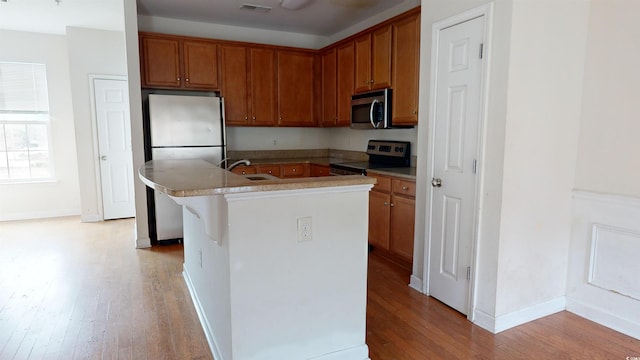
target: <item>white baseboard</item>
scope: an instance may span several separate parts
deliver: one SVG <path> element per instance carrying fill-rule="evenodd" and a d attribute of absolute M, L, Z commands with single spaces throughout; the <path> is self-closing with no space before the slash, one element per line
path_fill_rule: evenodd
<path fill-rule="evenodd" d="M 575 314 L 622 333 L 640 340 L 640 324 L 634 322 L 619 316 L 610 312 L 606 309 L 602 309 L 575 299 L 567 298 L 566 310 Z"/>
<path fill-rule="evenodd" d="M 221 352 L 214 338 L 212 329 L 206 318 L 204 314 L 204 310 L 198 298 L 190 277 L 186 268 L 183 265 L 183 276 L 195 307 L 196 311 L 214 359 L 219 360 L 224 360 Z"/>
<path fill-rule="evenodd" d="M 370 360 L 368 347 L 366 344 L 355 347 L 343 350 L 311 358 L 308 360 Z"/>
<path fill-rule="evenodd" d="M 137 238 L 136 241 L 136 247 L 137 249 L 150 248 L 151 246 L 151 239 L 147 237 L 148 238 Z"/>
<path fill-rule="evenodd" d="M 84 223 L 92 222 L 96 222 L 103 221 L 102 217 L 98 214 L 82 214 L 81 217 L 81 222 L 86 222 Z"/>
<path fill-rule="evenodd" d="M 474 310 L 473 323 L 493 333 L 498 333 L 517 326 L 564 310 L 566 306 L 566 301 L 564 296 L 526 308 L 496 317 L 488 314 L 480 310 Z"/>
<path fill-rule="evenodd" d="M 411 275 L 410 280 L 409 286 L 414 289 L 421 293 L 425 293 L 423 290 L 423 280 L 413 275 Z"/>
<path fill-rule="evenodd" d="M 480 310 L 476 309 L 473 313 L 473 318 L 472 322 L 476 325 L 480 326 L 480 327 L 493 333 L 495 333 L 495 317 L 484 312 Z"/>
<path fill-rule="evenodd" d="M 564 296 L 553 299 L 552 300 L 510 313 L 496 317 L 495 322 L 495 329 L 494 334 L 534 320 L 562 311 L 566 309 L 566 300 Z"/>
<path fill-rule="evenodd" d="M 80 211 L 77 209 L 59 209 L 55 210 L 39 211 L 27 212 L 23 212 L 4 214 L 0 215 L 0 221 L 13 221 L 26 220 L 37 219 L 52 218 L 61 217 L 76 216 L 80 215 Z"/>

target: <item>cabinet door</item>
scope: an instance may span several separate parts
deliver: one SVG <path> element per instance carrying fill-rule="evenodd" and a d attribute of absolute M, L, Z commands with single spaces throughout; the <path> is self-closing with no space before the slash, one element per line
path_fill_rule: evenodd
<path fill-rule="evenodd" d="M 248 67 L 247 60 L 247 49 L 242 46 L 224 45 L 220 47 L 221 77 L 222 89 L 221 93 L 224 98 L 225 104 L 225 121 L 227 125 L 249 125 L 249 119 L 247 81 L 247 71 Z"/>
<path fill-rule="evenodd" d="M 415 199 L 407 197 L 393 195 L 391 198 L 392 209 L 391 207 L 391 223 L 389 249 L 391 253 L 397 255 L 406 260 L 411 262 L 413 258 L 414 238 Z"/>
<path fill-rule="evenodd" d="M 181 86 L 180 67 L 179 41 L 174 39 L 168 39 L 142 36 L 141 38 L 143 57 L 144 61 L 143 66 L 143 72 L 142 87 L 172 87 L 176 88 Z"/>
<path fill-rule="evenodd" d="M 389 250 L 389 231 L 390 209 L 390 195 L 385 193 L 374 191 L 369 192 L 369 242 L 372 246 L 386 250 Z"/>
<path fill-rule="evenodd" d="M 183 41 L 184 84 L 185 88 L 202 89 L 210 89 L 215 90 L 219 89 L 218 72 L 218 44 L 210 42 L 198 41 Z"/>
<path fill-rule="evenodd" d="M 370 90 L 371 82 L 371 34 L 366 34 L 354 40 L 355 52 L 355 77 L 354 85 L 356 93 Z"/>
<path fill-rule="evenodd" d="M 322 82 L 321 86 L 322 96 L 322 113 L 320 121 L 322 126 L 335 126 L 337 122 L 337 110 L 336 106 L 337 92 L 337 73 L 336 50 L 337 49 L 333 48 L 321 54 L 322 74 Z"/>
<path fill-rule="evenodd" d="M 393 24 L 393 35 L 392 86 L 393 90 L 392 101 L 392 123 L 398 125 L 414 125 L 418 123 L 418 103 L 419 81 L 420 15 L 415 15 L 405 19 L 401 20 Z"/>
<path fill-rule="evenodd" d="M 336 100 L 337 104 L 337 126 L 350 126 L 351 116 L 351 97 L 354 93 L 354 63 L 355 59 L 354 46 L 354 42 L 350 42 L 337 48 L 337 96 Z"/>
<path fill-rule="evenodd" d="M 373 32 L 371 36 L 372 47 L 371 48 L 371 89 L 379 89 L 391 87 L 391 43 L 392 37 L 391 26 L 386 26 Z"/>
<path fill-rule="evenodd" d="M 250 112 L 251 116 L 250 123 L 257 126 L 271 126 L 275 125 L 276 104 L 275 91 L 276 78 L 275 51 L 270 49 L 260 48 L 249 48 L 249 61 L 250 65 L 249 69 L 250 99 Z"/>
<path fill-rule="evenodd" d="M 278 73 L 277 82 L 278 124 L 282 126 L 313 126 L 316 124 L 314 116 L 314 55 L 310 53 L 305 53 L 286 51 L 279 51 L 277 63 Z"/>

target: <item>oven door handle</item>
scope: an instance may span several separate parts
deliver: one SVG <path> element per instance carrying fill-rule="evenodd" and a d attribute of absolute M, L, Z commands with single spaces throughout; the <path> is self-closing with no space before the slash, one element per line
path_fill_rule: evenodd
<path fill-rule="evenodd" d="M 374 99 L 371 104 L 370 111 L 370 121 L 374 129 L 375 128 L 379 127 L 374 122 L 373 115 L 375 104 L 379 101 L 376 99 Z"/>

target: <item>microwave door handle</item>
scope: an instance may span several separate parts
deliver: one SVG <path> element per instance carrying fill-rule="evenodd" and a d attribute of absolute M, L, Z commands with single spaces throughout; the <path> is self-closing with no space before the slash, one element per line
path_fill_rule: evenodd
<path fill-rule="evenodd" d="M 379 101 L 376 99 L 374 99 L 371 104 L 370 111 L 370 121 L 373 127 L 373 128 L 377 128 L 377 124 L 374 123 L 374 120 L 373 115 L 375 104 Z"/>

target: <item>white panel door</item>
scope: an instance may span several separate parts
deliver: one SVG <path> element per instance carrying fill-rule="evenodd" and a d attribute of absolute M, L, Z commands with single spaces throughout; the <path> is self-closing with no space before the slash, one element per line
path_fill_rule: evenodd
<path fill-rule="evenodd" d="M 429 294 L 464 314 L 468 313 L 469 283 L 468 278 L 471 255 L 471 246 L 474 234 L 474 209 L 476 185 L 475 172 L 480 114 L 480 89 L 482 70 L 480 51 L 484 28 L 484 16 L 439 31 L 436 73 L 436 89 L 433 168 L 430 240 Z"/>
<path fill-rule="evenodd" d="M 98 142 L 103 210 L 104 219 L 126 218 L 135 216 L 135 210 L 133 186 L 133 171 L 131 141 L 128 88 L 127 81 L 121 80 L 94 79 L 94 87 Z"/>

